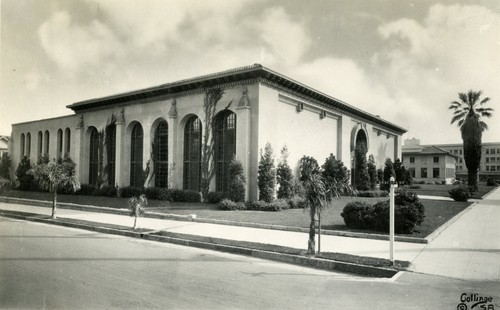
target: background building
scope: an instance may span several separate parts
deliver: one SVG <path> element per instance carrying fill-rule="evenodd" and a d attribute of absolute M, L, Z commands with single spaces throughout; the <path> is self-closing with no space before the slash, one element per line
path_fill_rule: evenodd
<path fill-rule="evenodd" d="M 9 136 L 0 135 L 0 157 L 1 159 L 4 153 L 8 153 L 8 150 Z"/>
<path fill-rule="evenodd" d="M 409 171 L 414 181 L 424 181 L 427 183 L 433 183 L 437 182 L 442 183 L 451 184 L 456 176 L 455 168 L 458 157 L 439 147 L 434 145 L 420 145 L 420 140 L 416 139 L 406 139 L 402 148 L 402 160 L 404 165 Z"/>
<path fill-rule="evenodd" d="M 246 198 L 252 200 L 258 198 L 257 171 L 260 151 L 270 142 L 276 156 L 286 144 L 290 153 L 288 161 L 296 173 L 300 158 L 305 155 L 312 156 L 322 164 L 331 153 L 349 168 L 352 163 L 355 146 L 360 143 L 367 145 L 367 155 L 374 155 L 378 168 L 382 167 L 386 158 L 401 158 L 401 136 L 406 130 L 383 119 L 320 92 L 260 65 L 259 64 L 115 95 L 74 103 L 67 107 L 74 111 L 73 115 L 16 124 L 12 125 L 11 152 L 14 167 L 25 155 L 34 162 L 44 155 L 56 159 L 68 154 L 77 164 L 77 174 L 82 184 L 106 184 L 111 186 L 166 187 L 200 190 L 201 148 L 205 140 L 214 142 L 213 177 L 210 184 L 211 191 L 224 191 L 226 186 L 225 178 L 228 164 L 233 156 L 242 162 L 247 180 Z M 207 119 L 204 103 L 209 92 L 219 89 L 224 92 L 216 107 L 212 124 Z M 149 168 L 150 174 L 144 173 Z"/>

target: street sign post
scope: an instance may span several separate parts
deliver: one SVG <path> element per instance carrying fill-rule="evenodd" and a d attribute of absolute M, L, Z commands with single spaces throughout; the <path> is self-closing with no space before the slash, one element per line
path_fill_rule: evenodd
<path fill-rule="evenodd" d="M 394 192 L 394 188 L 397 187 L 394 177 L 391 177 L 390 180 L 390 223 L 390 260 L 392 265 L 394 266 L 394 225 L 395 203 Z"/>

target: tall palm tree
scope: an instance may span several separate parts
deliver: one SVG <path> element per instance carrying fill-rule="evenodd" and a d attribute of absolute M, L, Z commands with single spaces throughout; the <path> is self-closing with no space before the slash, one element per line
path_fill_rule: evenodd
<path fill-rule="evenodd" d="M 458 93 L 460 101 L 452 101 L 448 109 L 454 110 L 453 116 L 451 120 L 451 124 L 456 122 L 460 129 L 463 142 L 465 164 L 468 170 L 468 185 L 477 191 L 478 174 L 481 158 L 482 132 L 488 129 L 487 125 L 481 118 L 485 117 L 490 118 L 494 109 L 482 106 L 489 101 L 489 96 L 480 101 L 481 91 L 477 91 L 469 90 L 469 93 Z"/>

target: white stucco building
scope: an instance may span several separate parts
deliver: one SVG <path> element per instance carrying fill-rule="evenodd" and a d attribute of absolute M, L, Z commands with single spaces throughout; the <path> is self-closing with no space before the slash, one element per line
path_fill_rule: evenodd
<path fill-rule="evenodd" d="M 298 161 L 304 155 L 313 156 L 321 165 L 330 152 L 352 169 L 353 151 L 357 142 L 367 144 L 367 155 L 373 154 L 378 167 L 382 167 L 386 158 L 401 158 L 401 135 L 407 131 L 396 125 L 300 83 L 260 65 L 256 64 L 249 66 L 110 96 L 77 102 L 67 106 L 75 113 L 67 116 L 14 124 L 9 148 L 15 168 L 24 155 L 34 162 L 44 154 L 54 159 L 67 154 L 77 163 L 77 174 L 82 184 L 94 184 L 97 178 L 99 162 L 104 161 L 106 181 L 109 185 L 128 186 L 142 186 L 144 179 L 142 172 L 149 161 L 154 164 L 155 174 L 146 186 L 167 187 L 168 168 L 176 167 L 171 172 L 171 187 L 181 189 L 200 189 L 200 155 L 206 121 L 203 105 L 206 92 L 211 89 L 223 89 L 223 95 L 217 105 L 213 130 L 215 141 L 215 174 L 211 182 L 211 191 L 224 190 L 227 163 L 233 155 L 242 162 L 247 179 L 246 199 L 254 200 L 258 198 L 257 171 L 260 150 L 270 143 L 278 160 L 279 151 L 286 145 L 290 154 L 288 160 L 293 169 L 297 168 Z M 98 147 L 103 138 L 105 142 L 104 149 Z"/>

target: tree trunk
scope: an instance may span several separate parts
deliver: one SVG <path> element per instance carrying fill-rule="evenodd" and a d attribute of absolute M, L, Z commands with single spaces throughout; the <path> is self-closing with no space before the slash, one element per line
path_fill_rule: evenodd
<path fill-rule="evenodd" d="M 321 214 L 322 213 L 318 212 L 318 254 L 322 253 L 321 252 Z"/>
<path fill-rule="evenodd" d="M 308 246 L 308 253 L 311 254 L 315 254 L 315 218 L 316 208 L 313 206 L 311 206 L 310 209 L 310 218 L 311 218 L 309 235 Z"/>
<path fill-rule="evenodd" d="M 133 230 L 136 230 L 137 228 L 137 218 L 138 220 L 137 212 L 134 218 L 134 223 Z"/>
<path fill-rule="evenodd" d="M 52 219 L 56 219 L 57 218 L 56 215 L 57 198 L 57 190 L 54 190 L 53 195 L 52 213 Z"/>

